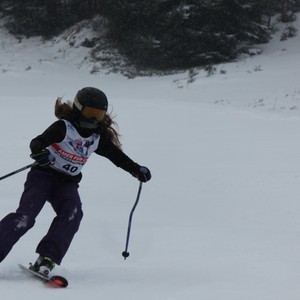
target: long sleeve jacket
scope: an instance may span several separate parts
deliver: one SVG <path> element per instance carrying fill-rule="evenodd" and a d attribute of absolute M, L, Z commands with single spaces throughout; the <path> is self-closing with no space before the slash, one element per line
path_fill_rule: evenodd
<path fill-rule="evenodd" d="M 97 149 L 93 152 L 108 159 L 117 166 L 128 172 L 132 174 L 136 170 L 139 168 L 139 165 L 132 160 L 120 149 L 111 141 L 104 137 L 100 137 L 100 140 Z M 44 132 L 33 139 L 30 144 L 31 153 L 35 154 L 40 153 L 44 149 L 48 147 L 53 144 L 62 142 L 65 137 L 67 128 L 65 122 L 62 120 L 58 120 L 49 126 Z M 78 179 L 77 177 L 77 181 L 81 179 L 81 173 Z"/>

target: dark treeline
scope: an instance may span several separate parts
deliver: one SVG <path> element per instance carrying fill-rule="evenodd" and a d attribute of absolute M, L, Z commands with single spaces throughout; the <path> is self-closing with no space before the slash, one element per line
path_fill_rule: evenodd
<path fill-rule="evenodd" d="M 282 22 L 293 21 L 295 11 L 299 9 L 300 0 L 84 0 L 0 0 L 0 10 L 7 21 L 6 25 L 12 33 L 30 36 L 40 35 L 46 38 L 51 38 L 71 26 L 85 19 L 91 19 L 98 15 L 106 18 L 109 29 L 109 38 L 127 58 L 134 65 L 144 69 L 150 68 L 159 70 L 178 69 L 183 69 L 227 61 L 234 59 L 245 49 L 253 44 L 268 42 L 271 33 L 270 22 L 272 16 L 278 15 Z"/>

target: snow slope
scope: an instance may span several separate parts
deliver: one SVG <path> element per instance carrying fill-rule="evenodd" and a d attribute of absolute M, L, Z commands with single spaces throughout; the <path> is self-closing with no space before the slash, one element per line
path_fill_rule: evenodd
<path fill-rule="evenodd" d="M 1 173 L 5 174 L 30 163 L 28 143 L 55 120 L 53 113 L 54 100 L 59 96 L 72 100 L 77 90 L 85 86 L 95 86 L 105 90 L 119 125 L 125 152 L 134 160 L 149 167 L 153 174 L 153 179 L 143 186 L 140 202 L 134 214 L 129 250 L 131 255 L 125 262 L 121 256 L 125 243 L 128 217 L 136 196 L 138 185 L 136 180 L 101 157 L 93 156 L 85 168 L 80 190 L 85 214 L 81 228 L 62 264 L 55 271 L 67 277 L 70 283 L 69 288 L 62 290 L 48 289 L 29 279 L 18 269 L 17 264 L 36 260 L 35 246 L 45 233 L 54 215 L 48 204 L 41 213 L 34 228 L 23 237 L 0 267 L 0 281 L 1 297 L 14 300 L 27 299 L 102 299 L 196 300 L 298 300 L 300 296 L 300 175 L 299 142 L 300 114 L 299 110 L 300 36 L 280 43 L 280 30 L 271 43 L 263 46 L 263 52 L 260 56 L 246 57 L 241 61 L 217 66 L 212 76 L 201 70 L 191 79 L 188 73 L 162 77 L 144 77 L 131 80 L 116 74 L 106 75 L 91 75 L 89 67 L 81 63 L 82 48 L 68 49 L 67 55 L 60 56 L 65 46 L 62 40 L 57 44 L 44 43 L 37 39 L 26 40 L 16 44 L 16 40 L 1 29 L 0 86 L 2 153 Z M 26 171 L 0 182 L 1 218 L 16 208 L 26 176 Z"/>

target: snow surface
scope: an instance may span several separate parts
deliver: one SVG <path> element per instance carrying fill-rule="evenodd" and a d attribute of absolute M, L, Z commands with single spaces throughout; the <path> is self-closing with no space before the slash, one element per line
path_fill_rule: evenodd
<path fill-rule="evenodd" d="M 55 120 L 53 110 L 56 97 L 73 98 L 77 90 L 85 86 L 96 86 L 106 92 L 120 128 L 125 153 L 140 164 L 149 166 L 154 178 L 143 186 L 140 202 L 134 214 L 129 249 L 131 255 L 125 262 L 121 255 L 124 249 L 129 214 L 136 197 L 138 181 L 103 158 L 94 155 L 86 166 L 80 191 L 85 214 L 82 225 L 61 266 L 56 267 L 56 272 L 67 277 L 70 284 L 67 289 L 49 289 L 30 279 L 18 269 L 17 263 L 25 264 L 36 259 L 35 247 L 46 232 L 54 214 L 47 204 L 37 219 L 36 226 L 21 239 L 0 267 L 0 280 L 1 298 L 16 300 L 25 299 L 93 299 L 196 300 L 300 300 L 300 91 L 300 36 L 280 42 L 280 30 L 276 33 L 271 43 L 261 46 L 263 53 L 257 56 L 245 57 L 241 61 L 217 66 L 210 77 L 205 70 L 162 77 L 141 77 L 131 80 L 117 74 L 90 74 L 90 65 L 82 63 L 86 49 L 82 47 L 71 49 L 63 39 L 45 43 L 36 38 L 19 42 L 2 29 L 0 33 L 0 86 L 2 153 L 1 171 L 3 175 L 32 162 L 29 156 L 29 142 Z M 26 171 L 1 181 L 1 218 L 16 209 L 26 176 Z M 295 25 L 300 28 L 299 20 Z"/>

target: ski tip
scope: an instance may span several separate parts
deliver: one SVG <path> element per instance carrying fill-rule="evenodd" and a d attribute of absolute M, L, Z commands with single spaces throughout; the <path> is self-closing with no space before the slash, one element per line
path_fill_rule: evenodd
<path fill-rule="evenodd" d="M 68 286 L 68 282 L 67 279 L 63 278 L 65 277 L 58 276 L 54 276 L 50 278 L 49 282 L 51 282 L 55 284 L 56 286 L 65 288 L 66 287 Z"/>

